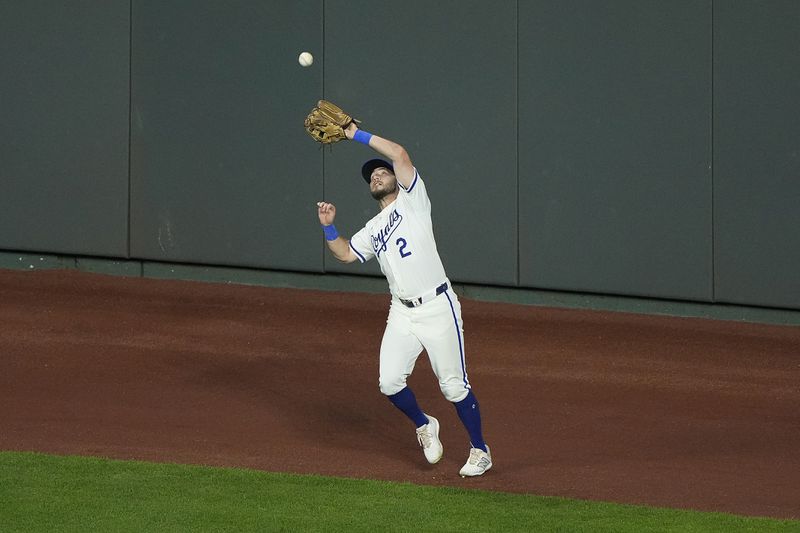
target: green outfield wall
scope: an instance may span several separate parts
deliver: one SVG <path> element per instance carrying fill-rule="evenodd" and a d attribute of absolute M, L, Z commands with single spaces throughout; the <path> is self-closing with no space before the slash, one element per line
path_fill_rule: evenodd
<path fill-rule="evenodd" d="M 528 300 L 555 294 L 643 302 L 762 309 L 800 310 L 800 31 L 800 3 L 790 0 L 622 0 L 376 1 L 372 0 L 218 1 L 213 0 L 66 2 L 0 2 L 0 244 L 5 264 L 16 268 L 15 257 L 48 257 L 42 263 L 93 264 L 131 275 L 156 275 L 148 265 L 174 265 L 204 271 L 289 276 L 363 281 L 367 286 L 383 286 L 377 265 L 340 265 L 325 250 L 314 203 L 322 198 L 338 205 L 337 228 L 349 236 L 377 211 L 357 171 L 372 151 L 353 142 L 322 149 L 306 136 L 301 121 L 318 98 L 329 98 L 364 121 L 364 128 L 405 145 L 428 187 L 439 249 L 451 280 L 466 288 Z M 304 50 L 315 54 L 314 65 L 301 69 L 296 58 Z"/>

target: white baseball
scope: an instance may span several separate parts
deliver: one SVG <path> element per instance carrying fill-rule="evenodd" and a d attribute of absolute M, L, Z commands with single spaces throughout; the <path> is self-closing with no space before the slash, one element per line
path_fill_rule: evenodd
<path fill-rule="evenodd" d="M 312 54 L 308 52 L 303 52 L 298 56 L 298 61 L 301 66 L 306 67 L 312 65 L 314 59 Z"/>

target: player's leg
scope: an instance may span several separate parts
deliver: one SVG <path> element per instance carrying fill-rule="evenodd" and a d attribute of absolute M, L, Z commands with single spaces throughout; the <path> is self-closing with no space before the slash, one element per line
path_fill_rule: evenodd
<path fill-rule="evenodd" d="M 427 419 L 420 409 L 412 392 L 405 383 L 412 372 L 418 357 L 422 350 L 422 346 L 418 339 L 409 331 L 410 319 L 403 311 L 393 304 L 391 309 L 381 344 L 379 370 L 379 386 L 382 393 L 387 396 L 389 400 L 419 427 L 427 423 Z"/>
<path fill-rule="evenodd" d="M 461 475 L 479 475 L 492 467 L 489 449 L 483 438 L 480 408 L 467 377 L 461 306 L 454 292 L 448 291 L 419 309 L 424 309 L 420 321 L 424 326 L 420 327 L 418 332 L 431 361 L 431 366 L 439 381 L 440 388 L 445 398 L 452 402 L 469 436 L 471 445 L 470 459 L 462 470 Z M 464 472 L 475 454 L 480 454 L 477 461 L 481 466 Z"/>
<path fill-rule="evenodd" d="M 392 304 L 381 346 L 379 384 L 382 393 L 415 424 L 419 443 L 423 448 L 426 458 L 431 463 L 436 463 L 442 458 L 443 448 L 439 439 L 439 421 L 421 410 L 413 392 L 405 383 L 412 372 L 416 361 L 422 350 L 421 342 L 410 331 L 410 315 L 400 304 Z"/>
<path fill-rule="evenodd" d="M 483 439 L 481 424 L 481 417 L 478 402 L 471 389 L 464 399 L 454 403 L 458 415 L 469 434 L 471 443 L 470 453 L 467 461 L 460 471 L 460 475 L 465 476 L 474 476 L 481 475 L 492 467 L 492 461 L 490 449 Z"/>
<path fill-rule="evenodd" d="M 488 448 L 483 438 L 480 410 L 477 399 L 471 389 L 465 398 L 459 401 L 453 403 L 458 415 L 470 437 L 471 447 L 480 449 L 488 453 Z"/>

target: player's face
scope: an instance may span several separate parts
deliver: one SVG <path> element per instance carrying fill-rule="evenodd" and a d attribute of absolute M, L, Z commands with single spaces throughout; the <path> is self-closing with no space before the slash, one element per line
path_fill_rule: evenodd
<path fill-rule="evenodd" d="M 397 184 L 395 176 L 390 170 L 384 167 L 378 167 L 371 173 L 370 191 L 374 199 L 379 200 L 397 191 Z"/>

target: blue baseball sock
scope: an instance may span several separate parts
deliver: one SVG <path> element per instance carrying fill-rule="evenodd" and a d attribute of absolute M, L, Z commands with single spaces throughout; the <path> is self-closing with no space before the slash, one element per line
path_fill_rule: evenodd
<path fill-rule="evenodd" d="M 471 390 L 463 400 L 454 403 L 455 408 L 459 416 L 469 435 L 472 447 L 481 449 L 484 451 L 488 451 L 482 435 L 480 412 L 478 402 Z"/>
<path fill-rule="evenodd" d="M 415 396 L 409 387 L 406 387 L 396 394 L 387 396 L 388 399 L 410 419 L 416 424 L 416 427 L 420 427 L 428 423 L 428 419 L 418 406 Z"/>

